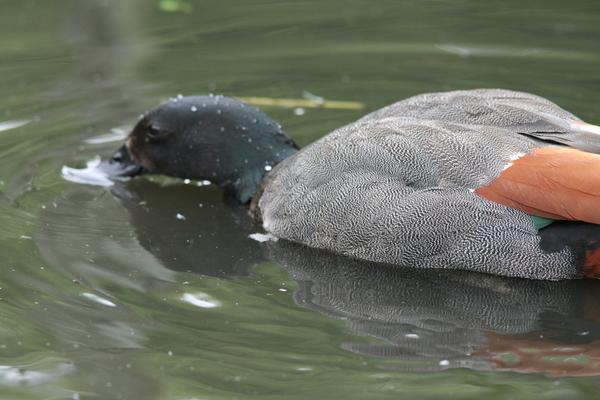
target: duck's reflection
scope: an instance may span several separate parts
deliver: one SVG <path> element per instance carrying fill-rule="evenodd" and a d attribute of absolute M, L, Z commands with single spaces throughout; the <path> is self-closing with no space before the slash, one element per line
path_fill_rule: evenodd
<path fill-rule="evenodd" d="M 246 275 L 252 265 L 264 260 L 259 242 L 248 239 L 249 234 L 256 232 L 259 227 L 249 218 L 246 209 L 238 207 L 229 207 L 223 203 L 221 192 L 216 188 L 203 187 L 199 188 L 194 184 L 177 184 L 165 186 L 143 179 L 132 181 L 125 186 L 117 185 L 111 191 L 127 209 L 139 243 L 170 269 L 177 271 L 188 271 L 213 276 L 233 276 Z"/>
<path fill-rule="evenodd" d="M 367 355 L 416 361 L 412 363 L 393 363 L 389 367 L 416 370 L 460 366 L 478 369 L 507 369 L 517 371 L 542 372 L 555 376 L 600 374 L 600 317 L 599 286 L 596 281 L 572 281 L 554 282 L 514 279 L 456 271 L 418 270 L 371 264 L 284 242 L 269 245 L 271 258 L 286 268 L 301 286 L 294 296 L 297 303 L 325 314 L 346 319 L 353 331 L 383 339 L 382 344 L 345 343 L 344 347 L 351 351 Z"/>
<path fill-rule="evenodd" d="M 115 193 L 129 212 L 140 243 L 151 252 L 168 268 L 214 275 L 243 274 L 254 264 L 266 258 L 284 267 L 300 285 L 294 295 L 296 303 L 333 317 L 345 319 L 352 331 L 381 339 L 377 344 L 366 344 L 362 341 L 342 343 L 347 350 L 366 355 L 386 358 L 388 367 L 412 370 L 441 369 L 451 367 L 539 372 L 554 376 L 600 375 L 600 283 L 596 281 L 573 281 L 553 282 L 516 279 L 456 271 L 420 270 L 380 265 L 347 258 L 283 241 L 260 244 L 248 238 L 248 234 L 257 230 L 244 209 L 224 205 L 217 190 L 207 196 L 203 188 L 202 202 L 198 201 L 198 188 L 188 185 L 160 186 L 144 179 L 119 188 Z"/>

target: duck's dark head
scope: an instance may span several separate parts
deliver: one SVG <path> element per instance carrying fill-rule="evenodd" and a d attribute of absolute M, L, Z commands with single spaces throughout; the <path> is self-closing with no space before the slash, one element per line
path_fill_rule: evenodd
<path fill-rule="evenodd" d="M 227 194 L 234 196 L 241 203 L 248 202 L 257 188 L 264 175 L 275 165 L 297 151 L 297 145 L 282 131 L 281 127 L 262 112 L 237 100 L 220 96 L 194 96 L 176 98 L 144 114 L 127 138 L 125 148 L 121 148 L 113 157 L 114 162 L 130 162 L 143 168 L 129 168 L 130 176 L 142 172 L 161 174 L 176 177 L 211 181 L 221 186 Z"/>

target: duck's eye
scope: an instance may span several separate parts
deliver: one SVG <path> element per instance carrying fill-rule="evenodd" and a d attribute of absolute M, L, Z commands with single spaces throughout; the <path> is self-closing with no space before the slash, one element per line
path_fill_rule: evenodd
<path fill-rule="evenodd" d="M 149 124 L 146 129 L 146 133 L 148 138 L 152 140 L 156 140 L 163 139 L 167 136 L 167 132 L 159 127 L 158 125 L 154 124 Z"/>

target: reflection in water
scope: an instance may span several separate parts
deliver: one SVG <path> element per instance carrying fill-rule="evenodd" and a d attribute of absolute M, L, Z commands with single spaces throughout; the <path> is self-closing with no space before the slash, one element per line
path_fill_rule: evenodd
<path fill-rule="evenodd" d="M 479 370 L 505 370 L 544 373 L 551 376 L 600 375 L 600 353 L 596 349 L 600 335 L 600 301 L 597 295 L 600 281 L 575 281 L 553 282 L 514 279 L 457 271 L 421 270 L 368 263 L 283 241 L 260 243 L 247 237 L 259 229 L 250 219 L 245 208 L 226 206 L 217 188 L 178 184 L 162 185 L 142 178 L 113 188 L 113 194 L 127 211 L 129 220 L 121 223 L 134 227 L 134 238 L 166 268 L 204 275 L 226 277 L 246 275 L 251 267 L 268 258 L 285 268 L 300 286 L 293 295 L 297 304 L 329 316 L 345 320 L 352 331 L 375 338 L 375 342 L 347 341 L 340 345 L 350 352 L 385 359 L 385 368 L 412 371 L 441 370 L 454 367 L 464 367 Z M 208 293 L 191 291 L 181 294 L 181 300 L 201 308 L 214 308 L 222 305 Z M 63 218 L 60 211 L 52 210 L 48 219 Z M 56 231 L 44 234 L 44 239 L 62 237 Z M 157 290 L 154 283 L 144 290 Z M 48 226 L 57 227 L 57 223 L 49 221 Z M 106 306 L 110 300 L 100 298 Z"/>
<path fill-rule="evenodd" d="M 345 318 L 353 331 L 385 340 L 377 344 L 343 343 L 344 348 L 364 355 L 420 361 L 412 365 L 390 363 L 388 367 L 412 370 L 427 370 L 451 367 L 465 367 L 477 369 L 503 369 L 527 372 L 543 372 L 553 376 L 574 375 L 600 375 L 600 302 L 598 298 L 599 281 L 573 281 L 553 282 L 503 278 L 466 272 L 406 269 L 367 263 L 280 241 L 269 245 L 271 257 L 289 271 L 301 286 L 294 296 L 298 304 L 338 318 Z"/>
<path fill-rule="evenodd" d="M 85 114 L 89 121 L 95 120 L 97 116 L 105 117 L 110 112 L 115 119 L 115 110 L 127 116 L 126 111 L 134 112 L 140 99 L 147 95 L 148 84 L 139 81 L 133 72 L 150 52 L 149 40 L 143 37 L 145 31 L 140 28 L 140 0 L 130 0 L 121 2 L 69 0 L 67 22 L 64 27 L 64 41 L 69 47 L 69 51 L 78 61 L 55 82 L 55 88 L 46 95 L 90 98 L 86 103 Z"/>
<path fill-rule="evenodd" d="M 223 196 L 217 187 L 199 187 L 194 184 L 178 184 L 165 187 L 144 179 L 135 179 L 125 186 L 119 185 L 111 189 L 113 193 L 127 210 L 137 238 L 140 244 L 157 258 L 167 268 L 177 271 L 188 271 L 213 276 L 224 276 L 247 275 L 249 267 L 263 260 L 261 249 L 257 242 L 248 239 L 248 235 L 260 229 L 249 217 L 246 209 L 238 207 L 229 207 L 223 204 Z"/>

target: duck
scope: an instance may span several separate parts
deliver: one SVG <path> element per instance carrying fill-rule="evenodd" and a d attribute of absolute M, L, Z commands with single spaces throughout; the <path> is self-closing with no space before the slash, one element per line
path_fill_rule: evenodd
<path fill-rule="evenodd" d="M 545 98 L 528 93 L 501 89 L 477 89 L 422 94 L 391 104 L 339 128 L 301 149 L 283 130 L 281 126 L 257 108 L 225 96 L 191 96 L 174 98 L 142 115 L 121 146 L 105 166 L 116 179 L 129 179 L 140 174 L 160 174 L 185 179 L 208 180 L 220 187 L 227 198 L 248 208 L 269 236 L 369 262 L 403 267 L 465 270 L 518 278 L 553 280 L 600 277 L 600 127 L 585 122 Z"/>

